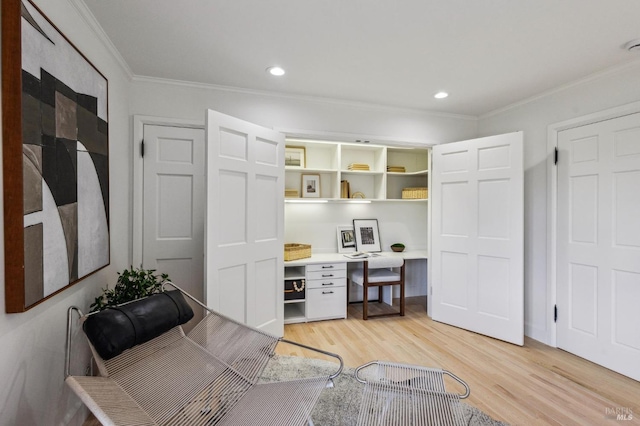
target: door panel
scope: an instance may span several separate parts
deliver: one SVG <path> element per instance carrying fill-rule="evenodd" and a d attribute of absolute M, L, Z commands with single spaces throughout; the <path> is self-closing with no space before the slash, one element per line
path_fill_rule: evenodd
<path fill-rule="evenodd" d="M 558 232 L 557 299 L 558 310 L 557 343 L 559 347 L 638 380 L 640 376 L 640 307 L 640 143 L 640 113 L 559 132 L 558 139 L 559 158 L 558 167 Z"/>
<path fill-rule="evenodd" d="M 246 324 L 280 336 L 284 334 L 284 323 L 284 136 L 274 131 L 213 111 L 207 111 L 207 180 L 206 247 L 207 304 L 220 312 Z"/>
<path fill-rule="evenodd" d="M 524 339 L 523 240 L 523 193 L 522 132 L 441 145 L 433 147 L 432 188 L 432 245 L 431 256 L 433 299 L 433 319 L 520 345 Z"/>
<path fill-rule="evenodd" d="M 172 281 L 199 300 L 204 301 L 204 202 L 205 196 L 204 177 L 204 130 L 200 129 L 146 124 L 144 128 L 145 154 L 143 160 L 143 215 L 143 237 L 142 264 L 144 268 L 155 269 L 160 273 L 167 273 Z M 197 319 L 202 318 L 202 312 L 192 304 Z"/>

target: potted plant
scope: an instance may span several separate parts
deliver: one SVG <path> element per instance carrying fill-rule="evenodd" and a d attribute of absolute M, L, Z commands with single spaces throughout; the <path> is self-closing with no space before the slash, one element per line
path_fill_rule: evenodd
<path fill-rule="evenodd" d="M 95 298 L 95 302 L 90 305 L 90 312 L 99 311 L 111 306 L 115 306 L 127 302 L 152 295 L 161 291 L 162 283 L 169 279 L 168 274 L 155 274 L 156 270 L 151 269 L 131 268 L 118 273 L 118 278 L 114 289 L 104 288 L 102 294 Z"/>
<path fill-rule="evenodd" d="M 390 246 L 393 252 L 401 252 L 405 249 L 405 245 L 401 243 L 395 243 Z"/>

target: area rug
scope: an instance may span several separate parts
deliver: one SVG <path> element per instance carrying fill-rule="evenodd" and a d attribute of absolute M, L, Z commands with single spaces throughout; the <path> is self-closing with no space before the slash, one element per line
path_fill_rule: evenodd
<path fill-rule="evenodd" d="M 347 426 L 356 425 L 362 397 L 363 385 L 354 378 L 354 369 L 345 367 L 341 375 L 334 380 L 334 386 L 323 391 L 311 415 L 314 426 Z M 268 364 L 261 377 L 261 382 L 269 382 L 293 379 L 297 378 L 327 375 L 337 370 L 338 364 L 318 359 L 283 356 L 276 355 Z M 471 426 L 508 426 L 508 424 L 495 420 L 480 410 L 462 401 L 462 405 L 464 414 L 465 424 Z"/>

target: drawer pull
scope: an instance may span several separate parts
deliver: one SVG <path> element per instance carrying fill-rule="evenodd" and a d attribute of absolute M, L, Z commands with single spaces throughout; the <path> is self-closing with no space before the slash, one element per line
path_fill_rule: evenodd
<path fill-rule="evenodd" d="M 323 291 L 322 294 L 332 294 L 335 292 L 331 291 Z"/>
<path fill-rule="evenodd" d="M 331 286 L 335 284 L 332 282 L 328 283 L 322 283 L 322 286 Z"/>
<path fill-rule="evenodd" d="M 323 279 L 325 277 L 332 277 L 335 275 L 331 274 L 324 274 L 322 275 Z"/>
<path fill-rule="evenodd" d="M 324 269 L 331 269 L 335 267 L 332 265 L 326 265 L 321 267 Z"/>

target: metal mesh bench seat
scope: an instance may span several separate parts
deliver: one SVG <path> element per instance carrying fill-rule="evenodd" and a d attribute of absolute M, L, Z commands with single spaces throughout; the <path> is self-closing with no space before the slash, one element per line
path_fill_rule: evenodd
<path fill-rule="evenodd" d="M 445 370 L 395 363 L 374 361 L 356 368 L 355 376 L 357 380 L 365 384 L 357 425 L 414 426 L 430 425 L 447 426 L 465 425 L 460 399 L 466 398 L 470 393 L 468 385 L 455 375 Z M 444 378 L 445 374 L 464 386 L 466 391 L 463 395 L 446 391 Z"/>
<path fill-rule="evenodd" d="M 336 355 L 270 335 L 232 320 L 216 313 L 180 290 L 185 295 L 207 310 L 207 314 L 187 335 L 177 326 L 146 342 L 133 347 L 110 359 L 102 359 L 93 346 L 89 343 L 101 377 L 70 376 L 70 348 L 73 312 L 77 312 L 83 321 L 86 317 L 75 307 L 69 308 L 67 335 L 66 382 L 74 391 L 103 425 L 301 425 L 306 423 L 319 395 L 343 369 L 342 359 Z M 306 378 L 274 383 L 258 383 L 259 377 L 280 342 L 296 345 L 333 357 L 338 361 L 334 375 Z"/>

